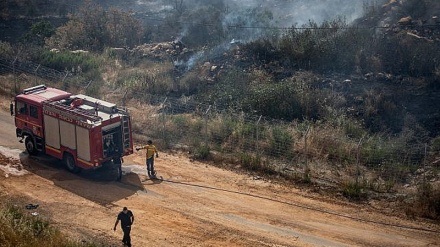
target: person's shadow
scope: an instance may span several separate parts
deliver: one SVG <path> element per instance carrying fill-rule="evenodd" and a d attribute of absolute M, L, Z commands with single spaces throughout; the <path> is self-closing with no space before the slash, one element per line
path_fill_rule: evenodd
<path fill-rule="evenodd" d="M 159 177 L 155 179 L 149 178 L 146 177 L 146 178 L 142 180 L 142 185 L 150 185 L 161 184 L 163 182 L 163 178 L 164 177 L 160 176 Z"/>

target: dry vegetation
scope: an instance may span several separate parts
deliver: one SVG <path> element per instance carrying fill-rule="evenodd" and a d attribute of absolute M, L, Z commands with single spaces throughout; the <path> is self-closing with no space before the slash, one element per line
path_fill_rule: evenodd
<path fill-rule="evenodd" d="M 405 193 L 407 198 L 402 204 L 407 214 L 427 217 L 438 220 L 440 216 L 439 175 L 440 140 L 438 127 L 439 117 L 429 110 L 438 109 L 439 69 L 436 61 L 440 61 L 439 26 L 403 26 L 398 24 L 397 13 L 419 13 L 412 18 L 423 21 L 427 14 L 412 1 L 404 1 L 391 10 L 386 6 L 374 6 L 358 24 L 365 28 L 351 28 L 342 18 L 318 24 L 312 21 L 300 29 L 293 28 L 273 38 L 262 37 L 251 42 L 231 46 L 212 55 L 221 43 L 231 40 L 218 25 L 209 29 L 209 42 L 202 42 L 205 36 L 196 35 L 196 27 L 191 27 L 192 35 L 185 36 L 183 49 L 149 28 L 143 29 L 134 17 L 118 11 L 105 12 L 100 6 L 90 6 L 81 10 L 77 16 L 48 35 L 44 46 L 36 40 L 27 40 L 36 45 L 28 49 L 0 43 L 1 58 L 12 59 L 20 52 L 21 58 L 60 71 L 76 69 L 72 75 L 61 80 L 49 80 L 25 71 L 15 72 L 9 67 L 2 70 L 2 94 L 10 97 L 25 87 L 43 83 L 77 92 L 82 92 L 127 106 L 133 117 L 133 128 L 139 139 L 156 138 L 163 148 L 184 148 L 196 158 L 214 161 L 216 165 L 237 168 L 264 176 L 320 186 L 329 192 L 334 191 L 352 200 L 390 199 L 389 193 Z M 222 11 L 212 7 L 210 17 L 196 11 L 187 15 L 201 15 L 201 19 L 209 23 L 219 21 Z M 390 17 L 389 29 L 366 28 L 379 24 L 383 15 Z M 114 37 L 110 35 L 115 23 L 109 22 L 116 16 L 121 17 Z M 155 41 L 145 45 L 139 42 L 141 32 Z M 127 36 L 124 27 L 134 23 L 137 31 Z M 170 23 L 164 23 L 159 27 L 178 34 Z M 419 94 L 426 98 L 404 105 L 407 98 L 416 99 Z M 435 1 L 422 1 L 426 12 Z M 269 17 L 260 13 L 258 21 L 265 24 Z M 83 49 L 89 53 L 72 54 L 70 50 Z M 111 47 L 127 46 L 122 52 Z M 34 32 L 48 27 L 36 25 Z M 92 31 L 98 29 L 103 30 L 103 35 Z M 50 52 L 54 47 L 61 52 Z"/>
<path fill-rule="evenodd" d="M 10 197 L 6 191 L 1 190 L 0 197 L 0 242 L 2 247 L 13 247 L 17 246 L 30 247 L 38 247 L 42 246 L 53 247 L 76 247 L 83 246 L 90 247 L 105 246 L 105 244 L 98 244 L 81 241 L 74 241 L 70 239 L 56 228 L 52 226 L 46 216 L 43 216 L 31 209 L 30 206 L 28 210 L 24 205 L 28 205 L 25 197 L 18 198 Z M 16 168 L 17 169 L 23 169 L 21 164 L 17 161 L 0 154 L 0 163 L 4 165 L 7 164 Z M 3 171 L 0 171 L 0 175 L 4 176 Z"/>

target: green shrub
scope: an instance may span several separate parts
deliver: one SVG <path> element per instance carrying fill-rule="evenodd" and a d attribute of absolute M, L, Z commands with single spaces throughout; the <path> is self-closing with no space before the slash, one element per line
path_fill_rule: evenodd
<path fill-rule="evenodd" d="M 413 207 L 413 210 L 416 210 L 416 213 L 421 216 L 424 217 L 437 220 L 440 220 L 440 187 L 434 187 L 432 184 L 424 182 L 425 183 L 420 184 L 417 191 L 417 195 L 416 200 Z"/>
<path fill-rule="evenodd" d="M 0 41 L 0 56 L 1 58 L 10 59 L 13 57 L 14 51 L 10 43 L 6 42 Z"/>
<path fill-rule="evenodd" d="M 339 142 L 334 142 L 334 144 L 330 146 L 327 147 L 328 156 L 328 160 L 342 164 L 351 164 L 355 162 L 356 160 L 356 153 L 352 152 L 349 151 L 351 151 L 347 146 L 345 142 L 341 142 L 337 141 Z"/>
<path fill-rule="evenodd" d="M 246 96 L 243 105 L 248 107 L 248 110 L 255 110 L 257 114 L 276 119 L 283 119 L 287 120 L 302 119 L 304 117 L 304 109 L 301 103 L 301 96 L 297 93 L 295 84 L 291 82 L 281 82 L 279 83 L 272 83 L 256 85 L 256 86 L 252 88 L 250 94 Z"/>
<path fill-rule="evenodd" d="M 172 116 L 172 121 L 173 123 L 176 127 L 178 129 L 181 131 L 182 131 L 187 128 L 188 128 L 189 123 L 188 119 L 184 116 L 180 115 L 175 115 L 177 116 Z"/>
<path fill-rule="evenodd" d="M 215 143 L 224 143 L 228 141 L 228 139 L 236 129 L 238 124 L 236 120 L 231 117 L 226 116 L 222 115 L 224 116 L 219 116 L 215 121 L 211 121 L 211 123 L 209 127 L 212 139 Z"/>
<path fill-rule="evenodd" d="M 199 74 L 194 71 L 190 71 L 186 73 L 185 73 L 179 81 L 178 84 L 178 90 L 187 96 L 193 95 L 200 91 L 205 85 L 206 87 L 206 82 L 205 82 L 200 78 Z"/>
<path fill-rule="evenodd" d="M 275 126 L 272 130 L 270 141 L 270 147 L 268 151 L 270 152 L 269 156 L 270 155 L 277 157 L 282 157 L 289 156 L 291 155 L 293 150 L 292 149 L 294 144 L 294 140 L 292 134 L 286 129 L 282 127 Z"/>
<path fill-rule="evenodd" d="M 344 130 L 347 136 L 354 139 L 360 139 L 364 137 L 367 133 L 365 129 L 357 122 L 354 120 L 346 120 L 344 126 Z"/>
<path fill-rule="evenodd" d="M 17 246 L 30 247 L 46 246 L 44 247 L 78 247 L 80 246 L 91 247 L 99 246 L 94 243 L 81 243 L 70 240 L 57 229 L 51 226 L 49 222 L 38 216 L 33 216 L 25 212 L 16 206 L 15 205 L 7 204 L 3 202 L 0 206 L 0 245 L 6 247 L 13 247 Z"/>
<path fill-rule="evenodd" d="M 437 136 L 437 137 L 433 139 L 431 146 L 432 151 L 436 152 L 440 152 L 440 136 Z"/>
<path fill-rule="evenodd" d="M 52 26 L 50 22 L 46 20 L 44 20 L 36 23 L 31 26 L 31 30 L 22 37 L 22 41 L 27 44 L 33 44 L 39 46 L 43 46 L 45 42 L 45 39 L 48 38 L 55 33 L 55 28 L 53 27 Z"/>
<path fill-rule="evenodd" d="M 358 201 L 362 200 L 367 199 L 367 194 L 363 191 L 365 191 L 365 186 L 364 186 L 358 182 L 353 182 L 349 181 L 351 182 L 346 182 L 344 185 L 343 192 L 342 192 L 345 197 L 351 200 L 355 200 Z"/>
<path fill-rule="evenodd" d="M 73 53 L 69 51 L 52 52 L 48 50 L 44 50 L 41 54 L 34 58 L 44 66 L 57 70 L 62 71 L 68 70 L 69 72 L 80 73 L 86 73 L 93 70 L 98 70 L 101 62 L 94 56 L 88 53 Z"/>
<path fill-rule="evenodd" d="M 195 158 L 201 160 L 208 160 L 208 159 L 210 156 L 210 147 L 207 145 L 200 145 L 195 148 L 194 157 Z"/>
<path fill-rule="evenodd" d="M 172 77 L 170 75 L 170 69 L 169 65 L 158 64 L 152 65 L 152 67 L 146 68 L 139 67 L 131 70 L 125 70 L 118 74 L 118 77 L 115 82 L 115 87 L 124 87 L 131 90 L 135 92 L 134 96 L 141 100 L 146 94 L 151 95 L 164 95 L 172 91 L 174 86 L 174 82 Z"/>
<path fill-rule="evenodd" d="M 373 138 L 375 137 L 368 139 L 366 142 L 362 144 L 360 153 L 361 153 L 360 157 L 362 162 L 367 165 L 371 166 L 375 166 L 379 165 L 385 161 L 387 157 L 387 153 L 386 144 L 379 138 Z"/>
<path fill-rule="evenodd" d="M 240 162 L 242 167 L 247 170 L 253 171 L 257 171 L 261 169 L 262 163 L 261 158 L 259 155 L 255 156 L 245 153 L 241 153 L 243 154 L 240 154 Z"/>

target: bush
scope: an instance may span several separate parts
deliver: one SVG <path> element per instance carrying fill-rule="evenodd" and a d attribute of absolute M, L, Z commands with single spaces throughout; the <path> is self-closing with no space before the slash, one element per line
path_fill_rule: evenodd
<path fill-rule="evenodd" d="M 39 246 L 52 247 L 74 247 L 81 246 L 90 247 L 99 246 L 93 243 L 81 243 L 70 240 L 57 229 L 52 227 L 49 222 L 37 216 L 32 216 L 24 212 L 16 206 L 9 204 L 3 204 L 0 207 L 0 245 L 6 247 L 20 246 L 27 247 L 35 247 Z"/>
<path fill-rule="evenodd" d="M 245 153 L 241 153 L 243 154 L 240 154 L 240 159 L 241 165 L 244 169 L 252 171 L 257 171 L 261 169 L 261 167 L 262 163 L 261 158 L 259 155 L 255 156 Z"/>
<path fill-rule="evenodd" d="M 179 80 L 178 85 L 178 91 L 187 96 L 190 96 L 195 94 L 206 84 L 199 76 L 199 74 L 193 71 L 189 71 Z"/>
<path fill-rule="evenodd" d="M 374 137 L 369 139 L 361 146 L 360 156 L 361 162 L 371 167 L 375 167 L 379 165 L 384 162 L 389 154 L 387 147 L 386 149 L 387 144 L 382 140 L 378 137 Z"/>
<path fill-rule="evenodd" d="M 207 145 L 201 145 L 195 148 L 194 157 L 195 159 L 204 160 L 208 160 L 208 159 L 210 156 L 210 147 Z"/>
<path fill-rule="evenodd" d="M 440 136 L 437 136 L 437 137 L 433 139 L 431 147 L 432 151 L 436 152 L 440 152 Z"/>
<path fill-rule="evenodd" d="M 215 120 L 217 121 L 211 121 L 211 125 L 209 127 L 211 134 L 212 141 L 216 143 L 224 143 L 228 142 L 228 138 L 231 137 L 231 136 L 236 129 L 238 124 L 236 120 L 231 117 L 224 116 L 220 116 Z M 234 145 L 238 142 L 234 141 Z"/>
<path fill-rule="evenodd" d="M 118 74 L 118 76 L 115 82 L 115 87 L 124 87 L 134 92 L 135 97 L 142 99 L 146 94 L 159 95 L 165 95 L 169 93 L 173 90 L 174 86 L 174 80 L 171 75 L 172 64 L 145 63 L 143 65 L 130 70 L 126 70 Z"/>
<path fill-rule="evenodd" d="M 31 26 L 31 30 L 26 34 L 25 34 L 23 38 L 22 37 L 23 43 L 36 45 L 39 46 L 43 46 L 45 42 L 45 39 L 49 37 L 55 33 L 55 28 L 51 25 L 49 21 L 45 20 L 36 23 Z"/>
<path fill-rule="evenodd" d="M 419 216 L 428 218 L 436 220 L 440 220 L 440 187 L 435 187 L 428 183 L 424 182 L 418 186 L 416 199 L 414 205 L 410 205 L 409 212 L 407 213 L 414 214 L 419 215 Z"/>
<path fill-rule="evenodd" d="M 268 150 L 270 155 L 277 157 L 283 157 L 285 158 L 290 157 L 293 151 L 294 140 L 292 135 L 288 130 L 281 127 L 275 126 L 277 127 L 272 128 L 272 133 L 270 140 L 270 147 Z"/>
<path fill-rule="evenodd" d="M 347 137 L 354 139 L 360 139 L 366 136 L 367 132 L 357 121 L 348 119 L 350 120 L 345 121 L 344 126 L 344 130 Z"/>
<path fill-rule="evenodd" d="M 300 100 L 301 96 L 297 94 L 296 85 L 288 82 L 281 82 L 279 83 L 269 83 L 256 85 L 247 96 L 243 105 L 248 106 L 251 110 L 255 110 L 259 114 L 271 118 L 289 120 L 300 119 L 304 117 L 304 109 Z"/>
<path fill-rule="evenodd" d="M 0 58 L 9 59 L 13 58 L 14 51 L 13 48 L 10 43 L 6 42 L 0 41 Z"/>
<path fill-rule="evenodd" d="M 84 6 L 80 8 L 79 12 L 74 14 L 67 23 L 56 30 L 55 34 L 46 40 L 46 44 L 50 47 L 62 49 L 74 50 L 81 49 L 98 52 L 103 51 L 105 47 L 132 47 L 140 43 L 142 36 L 144 32 L 140 21 L 134 18 L 133 14 L 115 9 L 108 10 L 90 1 L 86 1 Z"/>
<path fill-rule="evenodd" d="M 90 71 L 98 70 L 101 62 L 97 58 L 90 54 L 86 53 L 73 53 L 69 51 L 53 52 L 48 50 L 44 50 L 39 56 L 40 57 L 35 57 L 36 61 L 40 63 L 45 66 L 49 67 L 56 70 L 63 71 L 67 70 L 67 71 L 75 73 L 86 73 Z"/>
<path fill-rule="evenodd" d="M 344 185 L 343 192 L 342 192 L 345 197 L 351 200 L 353 200 L 358 201 L 367 199 L 367 194 L 363 191 L 365 190 L 365 186 L 364 186 L 358 182 L 353 182 L 349 181 L 351 182 L 346 182 Z"/>

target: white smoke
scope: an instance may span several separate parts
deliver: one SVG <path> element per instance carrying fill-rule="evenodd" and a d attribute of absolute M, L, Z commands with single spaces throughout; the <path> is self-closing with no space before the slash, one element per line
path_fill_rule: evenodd
<path fill-rule="evenodd" d="M 388 0 L 222 0 L 211 1 L 205 0 L 182 0 L 182 6 L 186 9 L 191 9 L 203 6 L 215 5 L 218 6 L 225 6 L 225 11 L 232 13 L 238 13 L 245 9 L 251 9 L 255 8 L 266 9 L 272 12 L 275 20 L 279 21 L 279 24 L 288 27 L 294 24 L 300 25 L 305 24 L 310 20 L 320 23 L 326 20 L 333 19 L 339 16 L 345 17 L 348 22 L 352 21 L 360 17 L 363 13 L 365 5 L 371 2 L 382 4 Z M 175 9 L 176 4 L 180 6 L 180 0 L 136 0 L 137 4 L 136 9 L 141 9 L 153 12 L 169 11 Z"/>
<path fill-rule="evenodd" d="M 161 13 L 171 10 L 175 12 L 178 5 L 180 10 L 193 11 L 199 8 L 210 6 L 214 6 L 221 9 L 222 17 L 222 24 L 225 31 L 224 39 L 226 39 L 228 44 L 221 44 L 209 49 L 195 54 L 186 61 L 179 61 L 174 64 L 180 66 L 186 65 L 186 69 L 191 69 L 197 61 L 221 54 L 238 40 L 245 43 L 256 39 L 260 37 L 266 37 L 276 35 L 276 30 L 280 33 L 282 33 L 283 28 L 300 27 L 307 24 L 311 21 L 320 24 L 325 21 L 331 21 L 342 17 L 348 24 L 353 21 L 362 16 L 368 4 L 381 4 L 389 0 L 159 0 L 155 1 L 149 0 L 137 0 L 138 6 L 142 6 L 152 11 L 156 10 Z M 193 19 L 183 19 L 178 23 L 181 25 L 180 34 L 176 35 L 175 40 L 182 40 L 187 36 L 191 36 L 185 23 L 198 23 L 197 16 L 193 16 Z"/>

